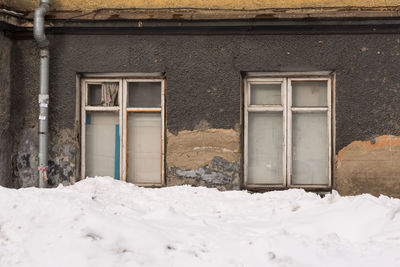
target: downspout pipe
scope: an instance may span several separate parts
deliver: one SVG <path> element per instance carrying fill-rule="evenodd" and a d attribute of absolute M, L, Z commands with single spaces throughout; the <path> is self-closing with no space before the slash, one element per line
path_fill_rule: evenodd
<path fill-rule="evenodd" d="M 34 37 L 40 49 L 40 91 L 38 96 L 40 109 L 39 118 L 39 151 L 38 155 L 39 163 L 38 170 L 39 168 L 39 179 L 38 186 L 43 189 L 47 183 L 48 155 L 48 115 L 49 93 L 49 41 L 45 34 L 45 16 L 50 8 L 50 0 L 41 0 L 39 7 L 35 9 L 34 18 L 34 26 L 33 31 Z"/>

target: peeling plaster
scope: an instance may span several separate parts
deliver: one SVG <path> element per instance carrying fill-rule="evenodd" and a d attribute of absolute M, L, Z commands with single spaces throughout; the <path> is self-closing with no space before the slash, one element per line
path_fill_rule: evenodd
<path fill-rule="evenodd" d="M 369 140 L 363 141 L 354 141 L 339 151 L 336 157 L 336 176 L 334 182 L 334 187 L 341 195 L 352 195 L 365 193 L 369 193 L 378 196 L 382 194 L 394 197 L 400 197 L 400 136 L 384 135 L 383 136 L 373 137 Z"/>
<path fill-rule="evenodd" d="M 220 157 L 232 162 L 239 161 L 241 156 L 240 153 L 240 132 L 233 129 L 205 129 L 203 126 L 202 130 L 195 130 L 191 131 L 187 130 L 180 131 L 177 135 L 167 132 L 167 153 L 166 157 L 167 161 L 167 166 L 173 166 L 182 169 L 190 169 L 192 170 L 200 168 L 205 165 L 216 157 Z"/>
<path fill-rule="evenodd" d="M 222 190 L 231 189 L 239 189 L 240 165 L 240 134 L 239 130 L 233 129 L 210 129 L 210 124 L 205 120 L 201 120 L 194 128 L 194 130 L 186 130 L 180 131 L 175 135 L 167 131 L 167 153 L 166 157 L 167 161 L 167 185 L 187 184 L 205 186 L 216 187 Z"/>
<path fill-rule="evenodd" d="M 351 142 L 350 144 L 343 148 L 338 152 L 336 157 L 337 167 L 340 167 L 341 162 L 346 159 L 346 155 L 354 151 L 364 152 L 371 151 L 376 151 L 384 149 L 391 151 L 393 150 L 393 147 L 400 147 L 400 137 L 395 136 L 391 135 L 381 135 L 383 136 L 372 137 L 368 140 L 364 141 L 358 140 Z"/>

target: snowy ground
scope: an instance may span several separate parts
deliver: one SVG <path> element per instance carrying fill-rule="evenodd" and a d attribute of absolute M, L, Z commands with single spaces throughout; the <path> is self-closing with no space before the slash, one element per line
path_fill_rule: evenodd
<path fill-rule="evenodd" d="M 400 200 L 383 197 L 377 198 L 367 195 L 352 197 L 341 197 L 335 193 L 321 199 L 318 195 L 300 190 L 293 190 L 260 194 L 249 194 L 243 191 L 220 192 L 214 189 L 198 188 L 186 186 L 157 189 L 146 189 L 107 178 L 95 178 L 82 181 L 73 186 L 41 190 L 34 188 L 15 190 L 0 188 L 0 267 L 20 266 L 35 267 L 146 266 L 301 266 L 309 267 L 314 266 L 377 266 L 381 267 L 400 266 Z"/>

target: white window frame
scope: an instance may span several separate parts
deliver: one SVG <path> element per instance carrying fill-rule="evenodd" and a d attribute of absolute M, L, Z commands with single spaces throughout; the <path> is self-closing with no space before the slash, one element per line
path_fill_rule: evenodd
<path fill-rule="evenodd" d="M 286 73 L 253 73 L 244 79 L 244 184 L 246 188 L 267 188 L 271 189 L 290 188 L 320 189 L 323 190 L 330 189 L 332 185 L 333 167 L 332 159 L 334 142 L 333 137 L 333 125 L 334 121 L 333 114 L 334 103 L 331 102 L 334 97 L 334 75 L 330 75 L 317 73 L 313 74 Z M 315 185 L 311 184 L 301 185 L 297 185 L 291 184 L 292 164 L 292 112 L 320 112 L 327 112 L 328 147 L 328 185 Z M 282 166 L 283 170 L 282 184 L 250 184 L 248 181 L 248 118 L 249 112 L 283 112 L 283 131 L 284 137 Z M 323 107 L 292 107 L 292 81 L 327 81 L 327 106 Z M 251 94 L 250 84 L 267 84 L 269 83 L 281 83 L 281 105 L 250 105 Z"/>
<path fill-rule="evenodd" d="M 85 159 L 86 151 L 86 111 L 107 112 L 118 112 L 119 116 L 119 131 L 120 145 L 119 150 L 120 154 L 119 167 L 120 174 L 119 177 L 121 181 L 127 181 L 127 118 L 128 112 L 159 112 L 161 117 L 161 132 L 160 141 L 161 149 L 160 162 L 161 170 L 159 183 L 155 183 L 151 182 L 147 183 L 133 183 L 142 186 L 161 186 L 165 184 L 165 173 L 164 169 L 165 155 L 165 93 L 166 81 L 164 77 L 157 77 L 151 78 L 147 77 L 143 78 L 136 77 L 110 78 L 103 78 L 97 76 L 93 78 L 82 78 L 80 83 L 81 105 L 81 179 L 86 179 L 86 173 Z M 161 107 L 153 108 L 139 108 L 127 107 L 127 90 L 129 82 L 156 82 L 161 84 Z M 119 87 L 118 100 L 119 106 L 88 106 L 88 84 L 100 84 L 103 82 L 119 82 Z"/>

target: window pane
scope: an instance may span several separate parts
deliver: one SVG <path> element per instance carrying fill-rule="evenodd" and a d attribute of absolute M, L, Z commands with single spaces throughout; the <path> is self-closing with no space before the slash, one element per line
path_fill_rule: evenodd
<path fill-rule="evenodd" d="M 100 84 L 88 84 L 88 105 L 91 106 L 118 106 L 118 102 L 119 84 L 118 82 L 104 82 Z"/>
<path fill-rule="evenodd" d="M 128 107 L 161 107 L 161 82 L 129 82 L 128 85 Z"/>
<path fill-rule="evenodd" d="M 281 104 L 281 84 L 251 84 L 251 91 L 250 96 L 251 94 L 251 99 L 250 104 L 252 105 L 263 104 Z"/>
<path fill-rule="evenodd" d="M 281 112 L 277 113 L 270 113 L 250 112 L 248 116 L 248 184 L 283 184 L 282 171 L 283 136 L 282 130 L 283 124 L 283 115 Z"/>
<path fill-rule="evenodd" d="M 327 113 L 293 113 L 292 118 L 293 123 L 292 132 L 292 184 L 297 185 L 302 185 L 306 184 L 315 185 L 328 185 L 329 173 L 328 165 L 329 167 L 329 147 L 327 123 Z"/>
<path fill-rule="evenodd" d="M 127 182 L 144 183 L 161 183 L 161 113 L 147 113 L 128 113 L 127 124 Z"/>
<path fill-rule="evenodd" d="M 299 82 L 292 82 L 292 105 L 297 107 L 306 106 L 327 106 L 327 81 L 308 81 L 304 82 L 297 81 Z"/>
<path fill-rule="evenodd" d="M 119 139 L 118 127 L 119 121 L 119 117 L 118 113 L 106 112 L 87 112 L 86 121 L 86 176 L 108 176 L 116 178 L 114 175 L 116 168 L 119 177 L 119 166 L 115 166 L 116 161 L 115 156 L 119 157 L 119 147 L 116 147 L 116 139 Z"/>
<path fill-rule="evenodd" d="M 101 84 L 89 84 L 88 87 L 88 105 L 93 106 L 101 105 L 101 98 L 102 94 L 101 89 Z"/>

